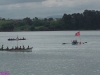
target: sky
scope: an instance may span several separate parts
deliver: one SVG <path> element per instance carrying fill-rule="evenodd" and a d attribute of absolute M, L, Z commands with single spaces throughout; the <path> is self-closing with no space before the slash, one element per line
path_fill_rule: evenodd
<path fill-rule="evenodd" d="M 60 15 L 62 15 L 66 13 L 67 14 L 79 13 L 83 13 L 85 9 L 86 10 L 95 10 L 100 11 L 100 0 L 0 0 L 0 18 L 13 19 L 22 19 L 27 17 L 32 18 L 36 17 L 41 18 L 45 18 L 49 16 Z"/>

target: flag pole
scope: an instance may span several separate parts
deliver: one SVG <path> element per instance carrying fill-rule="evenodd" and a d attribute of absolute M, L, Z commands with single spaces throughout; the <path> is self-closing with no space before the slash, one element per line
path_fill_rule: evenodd
<path fill-rule="evenodd" d="M 17 39 L 17 48 L 18 46 L 18 34 L 17 37 L 16 41 Z"/>
<path fill-rule="evenodd" d="M 81 37 L 79 35 L 80 39 L 80 45 L 81 43 Z M 79 32 L 80 32 L 80 31 L 79 30 Z"/>
<path fill-rule="evenodd" d="M 76 34 L 75 32 L 75 36 L 79 36 L 80 40 L 79 44 L 80 43 L 81 45 L 81 41 L 80 32 L 79 30 Z"/>

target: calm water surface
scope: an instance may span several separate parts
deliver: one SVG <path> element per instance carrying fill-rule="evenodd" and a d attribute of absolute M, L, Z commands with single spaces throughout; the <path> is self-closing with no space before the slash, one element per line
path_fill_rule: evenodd
<path fill-rule="evenodd" d="M 8 38 L 16 38 L 17 34 L 19 37 L 20 38 L 24 37 L 28 40 L 21 41 L 17 41 L 19 46 L 23 46 L 23 44 L 26 48 L 29 44 L 29 46 L 33 47 L 33 48 L 32 52 L 12 52 L 8 52 L 0 51 L 0 72 L 2 72 L 9 71 L 10 75 L 100 75 L 100 31 L 81 31 L 81 35 L 80 37 L 76 37 L 75 34 L 77 31 L 45 31 L 41 32 L 0 32 L 0 47 L 3 43 L 5 49 L 8 45 L 9 48 L 14 47 L 17 45 L 17 42 L 15 41 L 7 41 Z M 87 43 L 80 45 L 72 45 L 70 44 L 72 40 L 74 40 L 77 39 L 78 41 L 87 42 Z M 68 44 L 62 45 L 62 43 L 70 43 Z"/>

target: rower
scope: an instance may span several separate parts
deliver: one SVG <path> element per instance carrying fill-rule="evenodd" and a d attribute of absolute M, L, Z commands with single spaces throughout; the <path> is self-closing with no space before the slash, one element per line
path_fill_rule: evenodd
<path fill-rule="evenodd" d="M 18 46 L 15 48 L 18 49 Z"/>
<path fill-rule="evenodd" d="M 78 43 L 81 44 L 81 42 Z"/>
<path fill-rule="evenodd" d="M 3 44 L 1 48 L 3 51 Z"/>
<path fill-rule="evenodd" d="M 28 48 L 29 50 L 29 46 L 28 44 Z"/>
<path fill-rule="evenodd" d="M 18 49 L 21 49 L 21 45 L 20 48 Z"/>
<path fill-rule="evenodd" d="M 7 51 L 9 49 L 7 45 Z"/>
<path fill-rule="evenodd" d="M 23 39 L 24 41 L 24 36 Z"/>
<path fill-rule="evenodd" d="M 24 45 L 23 44 L 23 49 L 25 49 Z"/>

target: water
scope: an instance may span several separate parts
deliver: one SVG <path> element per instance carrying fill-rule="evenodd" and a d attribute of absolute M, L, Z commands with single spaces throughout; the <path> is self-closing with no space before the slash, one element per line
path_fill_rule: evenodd
<path fill-rule="evenodd" d="M 2 72 L 9 71 L 10 75 L 100 75 L 100 31 L 81 31 L 81 35 L 80 37 L 76 37 L 75 34 L 77 31 L 44 31 L 42 32 L 0 32 L 0 47 L 3 43 L 5 49 L 8 45 L 9 48 L 13 47 L 17 45 L 17 42 L 15 41 L 7 41 L 8 38 L 16 38 L 17 36 L 17 34 L 20 38 L 24 37 L 28 40 L 20 41 L 18 41 L 18 45 L 24 46 L 27 47 L 28 45 L 32 47 L 34 47 L 33 48 L 32 52 L 8 52 L 0 51 L 0 72 Z M 74 45 L 68 44 L 62 45 L 62 43 L 71 43 L 72 40 L 74 40 L 77 39 L 78 41 L 87 42 L 87 43 L 80 45 Z"/>

